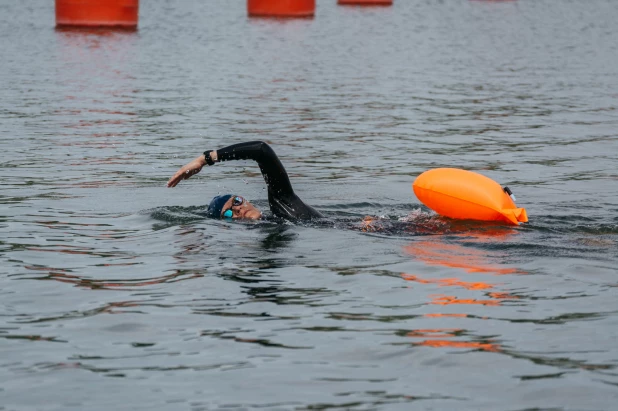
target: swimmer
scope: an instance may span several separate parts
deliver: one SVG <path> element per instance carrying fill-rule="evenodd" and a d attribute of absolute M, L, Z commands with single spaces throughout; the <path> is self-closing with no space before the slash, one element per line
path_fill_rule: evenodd
<path fill-rule="evenodd" d="M 271 212 L 276 217 L 294 221 L 299 220 L 308 220 L 324 216 L 312 207 L 306 204 L 295 194 L 286 171 L 276 154 L 267 143 L 260 141 L 253 141 L 231 145 L 217 150 L 209 150 L 179 169 L 167 182 L 167 187 L 174 187 L 181 181 L 199 173 L 205 165 L 213 166 L 216 162 L 235 160 L 253 160 L 257 162 L 267 186 L 268 190 L 268 199 Z M 207 213 L 209 217 L 216 218 L 246 219 L 257 220 L 262 218 L 262 212 L 242 196 L 234 194 L 227 194 L 214 197 L 210 202 Z"/>

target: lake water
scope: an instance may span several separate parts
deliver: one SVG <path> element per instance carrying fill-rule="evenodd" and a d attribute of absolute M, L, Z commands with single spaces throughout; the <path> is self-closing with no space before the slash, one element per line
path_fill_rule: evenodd
<path fill-rule="evenodd" d="M 317 0 L 316 18 L 296 20 L 248 19 L 244 0 L 143 0 L 138 32 L 54 30 L 54 2 L 0 0 L 0 212 L 0 410 L 249 410 L 253 409 L 452 410 L 615 410 L 618 398 L 618 6 L 615 1 L 454 1 L 396 0 L 391 8 L 338 7 L 335 0 Z M 331 224 L 233 223 L 204 219 L 204 208 L 215 194 L 240 193 L 266 209 L 266 188 L 255 163 L 234 161 L 211 167 L 171 190 L 164 183 L 178 168 L 205 150 L 257 139 L 269 142 L 282 160 L 301 199 L 328 215 Z M 457 167 L 479 172 L 511 188 L 531 221 L 519 227 L 451 221 L 433 215 L 413 194 L 410 183 L 422 172 L 434 167 Z M 360 222 L 365 215 L 383 216 L 388 223 L 419 222 L 417 229 L 366 232 Z"/>

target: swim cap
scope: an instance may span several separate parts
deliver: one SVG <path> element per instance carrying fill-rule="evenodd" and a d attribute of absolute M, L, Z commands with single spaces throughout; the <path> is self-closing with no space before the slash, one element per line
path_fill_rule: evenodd
<path fill-rule="evenodd" d="M 222 209 L 225 204 L 232 196 L 231 194 L 226 194 L 228 195 L 223 195 L 217 196 L 212 199 L 210 203 L 207 211 L 207 215 L 212 218 L 221 218 Z"/>

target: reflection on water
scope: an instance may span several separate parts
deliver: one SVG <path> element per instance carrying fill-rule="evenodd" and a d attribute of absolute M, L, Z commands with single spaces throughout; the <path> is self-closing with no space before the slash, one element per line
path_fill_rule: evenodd
<path fill-rule="evenodd" d="M 275 252 L 281 249 L 289 246 L 291 242 L 297 238 L 297 234 L 293 232 L 289 225 L 276 225 L 269 227 L 265 227 L 262 229 L 266 235 L 261 240 L 261 245 L 264 250 L 272 252 Z"/>
<path fill-rule="evenodd" d="M 127 168 L 141 161 L 135 154 L 134 149 L 127 146 L 128 140 L 134 139 L 138 133 L 134 126 L 137 114 L 135 107 L 136 79 L 135 60 L 137 33 L 130 31 L 100 28 L 67 28 L 55 30 L 56 50 L 59 65 L 54 72 L 56 82 L 63 93 L 53 113 L 54 121 L 65 129 L 54 138 L 62 137 L 56 144 L 65 151 L 70 150 L 71 154 L 67 160 L 72 175 L 67 184 L 69 188 L 94 189 L 103 187 L 134 186 L 135 182 L 121 179 Z M 89 172 L 93 167 L 100 171 L 95 174 Z"/>
<path fill-rule="evenodd" d="M 404 336 L 415 339 L 412 345 L 435 348 L 454 348 L 475 350 L 493 352 L 501 352 L 502 350 L 499 344 L 493 342 L 491 338 L 482 338 L 472 336 L 468 336 L 466 330 L 460 329 L 420 329 L 407 332 Z M 475 339 L 478 341 L 460 341 L 455 338 L 466 338 Z"/>
<path fill-rule="evenodd" d="M 0 211 L 0 390 L 4 409 L 108 410 L 114 408 L 162 410 L 241 409 L 505 409 L 613 409 L 615 401 L 618 238 L 617 158 L 618 52 L 617 8 L 611 0 L 556 2 L 449 2 L 397 1 L 389 8 L 347 8 L 322 0 L 313 20 L 247 19 L 245 7 L 228 1 L 151 1 L 143 2 L 139 32 L 99 30 L 53 30 L 53 1 L 26 7 L 20 2 L 0 3 L 0 75 L 3 81 L 0 103 Z M 258 166 L 247 161 L 211 166 L 173 190 L 163 187 L 171 174 L 202 151 L 256 138 L 268 141 L 280 156 L 300 197 L 327 215 L 323 221 L 301 224 L 215 221 L 204 216 L 209 200 L 219 193 L 240 192 L 266 211 L 267 195 Z M 410 184 L 419 173 L 434 167 L 456 167 L 478 171 L 512 188 L 532 218 L 519 227 L 445 219 L 429 211 L 415 199 Z"/>
<path fill-rule="evenodd" d="M 123 288 L 128 290 L 134 287 L 141 287 L 167 283 L 191 279 L 203 276 L 196 273 L 189 273 L 180 271 L 172 274 L 156 278 L 142 279 L 135 279 L 125 280 L 117 279 L 101 280 L 89 279 L 50 270 L 47 276 L 43 277 L 38 277 L 35 279 L 52 280 L 73 284 L 79 287 L 84 287 L 94 289 L 102 289 Z M 35 270 L 42 270 L 42 267 L 36 267 Z M 26 268 L 34 269 L 31 266 Z M 117 266 L 120 264 L 115 264 L 112 266 Z"/>
<path fill-rule="evenodd" d="M 417 259 L 429 265 L 439 265 L 464 270 L 470 273 L 511 274 L 522 273 L 513 268 L 502 268 L 499 263 L 499 254 L 492 255 L 485 250 L 476 249 L 469 245 L 472 241 L 466 239 L 464 243 L 466 246 L 454 243 L 447 243 L 444 239 L 432 237 L 430 240 L 426 240 L 415 242 L 404 247 L 405 252 Z M 506 241 L 506 236 L 501 234 L 502 240 L 495 241 Z M 473 239 L 478 242 L 479 237 Z M 495 262 L 492 263 L 491 258 L 492 256 Z"/>
<path fill-rule="evenodd" d="M 487 243 L 504 243 L 509 237 L 518 235 L 516 230 L 510 228 L 485 230 L 481 229 L 454 237 L 435 236 L 403 246 L 406 253 L 424 264 L 445 267 L 449 274 L 456 272 L 471 274 L 492 274 L 496 275 L 523 274 L 523 271 L 512 268 L 501 268 L 501 261 L 505 255 L 482 246 Z M 501 283 L 489 281 L 467 281 L 457 277 L 440 278 L 436 273 L 427 278 L 403 272 L 400 276 L 405 280 L 421 286 L 436 286 L 440 288 L 449 287 L 451 292 L 456 293 L 458 289 L 467 290 L 466 297 L 433 292 L 427 295 L 427 305 L 446 306 L 459 306 L 463 309 L 468 306 L 500 307 L 519 300 L 519 296 L 500 290 Z M 430 347 L 468 348 L 494 352 L 500 351 L 499 346 L 490 341 L 469 341 L 436 339 L 436 337 L 452 336 L 456 337 L 465 336 L 465 333 L 455 333 L 447 335 L 429 335 L 428 339 L 413 344 Z M 468 313 L 447 313 L 433 312 L 424 315 L 430 318 L 468 318 Z M 410 337 L 425 337 L 426 331 L 416 331 L 405 334 Z"/>

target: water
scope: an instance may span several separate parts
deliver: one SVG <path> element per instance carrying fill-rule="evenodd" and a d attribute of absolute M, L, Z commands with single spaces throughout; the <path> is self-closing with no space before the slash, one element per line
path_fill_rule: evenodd
<path fill-rule="evenodd" d="M 245 1 L 142 1 L 139 32 L 54 31 L 53 1 L 0 1 L 0 161 L 3 183 L 0 189 L 0 410 L 106 410 L 307 409 L 612 410 L 618 399 L 618 269 L 618 9 L 614 1 L 512 1 L 508 2 L 396 0 L 393 7 L 361 9 L 319 0 L 315 19 L 288 21 L 246 18 Z M 330 217 L 329 225 L 227 223 L 203 218 L 206 203 L 217 193 L 235 192 L 266 207 L 266 193 L 258 168 L 248 161 L 214 166 L 171 190 L 163 186 L 176 169 L 205 150 L 254 139 L 269 141 L 280 156 L 300 197 Z M 410 186 L 419 173 L 442 165 L 478 171 L 512 188 L 531 222 L 518 228 L 440 219 L 421 206 Z M 419 222 L 417 230 L 362 231 L 364 215 L 384 216 L 395 227 L 400 219 Z"/>

